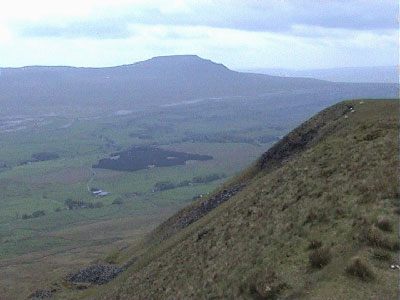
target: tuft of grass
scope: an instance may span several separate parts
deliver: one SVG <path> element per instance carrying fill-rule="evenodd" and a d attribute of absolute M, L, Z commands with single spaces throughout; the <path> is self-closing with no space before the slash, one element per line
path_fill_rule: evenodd
<path fill-rule="evenodd" d="M 245 294 L 250 295 L 251 299 L 258 300 L 270 300 L 277 299 L 278 297 L 285 288 L 287 288 L 287 284 L 283 282 L 276 276 L 275 272 L 269 272 L 262 270 L 263 271 L 258 271 L 252 274 L 245 283 L 241 286 L 240 290 L 241 294 Z"/>
<path fill-rule="evenodd" d="M 350 265 L 346 268 L 346 272 L 350 275 L 358 277 L 362 280 L 364 281 L 368 281 L 374 279 L 375 277 L 374 273 L 371 267 L 364 261 L 359 257 L 354 257 Z"/>
<path fill-rule="evenodd" d="M 329 220 L 328 217 L 325 212 L 322 212 L 311 209 L 307 216 L 305 222 L 304 220 L 304 225 L 306 224 L 310 224 L 323 223 L 328 221 Z"/>
<path fill-rule="evenodd" d="M 327 265 L 331 260 L 331 256 L 330 249 L 325 247 L 326 248 L 320 248 L 316 249 L 310 253 L 309 258 L 309 262 L 311 267 L 320 269 Z"/>
<path fill-rule="evenodd" d="M 390 253 L 389 253 L 382 249 L 374 249 L 374 251 L 372 253 L 372 258 L 377 259 L 375 260 L 390 261 L 392 257 L 391 257 Z"/>
<path fill-rule="evenodd" d="M 393 231 L 393 229 L 391 221 L 387 218 L 382 218 L 378 220 L 377 224 L 376 224 L 378 228 L 382 230 L 382 231 L 391 232 Z"/>
<path fill-rule="evenodd" d="M 375 226 L 371 226 L 368 230 L 366 234 L 366 238 L 370 246 L 378 247 L 386 249 L 393 251 L 395 251 L 399 250 L 399 241 L 397 240 L 393 240 L 383 235 L 383 233 L 378 230 Z"/>
<path fill-rule="evenodd" d="M 313 249 L 317 249 L 322 247 L 322 242 L 317 240 L 314 240 L 310 241 L 310 245 L 309 243 L 308 249 L 313 250 Z"/>

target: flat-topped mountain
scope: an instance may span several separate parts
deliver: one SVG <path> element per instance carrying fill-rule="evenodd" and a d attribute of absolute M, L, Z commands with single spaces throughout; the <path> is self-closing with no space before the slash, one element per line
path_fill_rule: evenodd
<path fill-rule="evenodd" d="M 284 93 L 298 93 L 311 92 L 319 95 L 323 94 L 334 95 L 336 101 L 345 98 L 374 97 L 395 97 L 397 90 L 397 84 L 358 84 L 336 83 L 307 78 L 294 78 L 235 72 L 222 65 L 199 57 L 195 55 L 178 55 L 157 57 L 144 61 L 122 66 L 101 68 L 88 68 L 35 66 L 19 68 L 1 68 L 0 83 L 0 109 L 15 107 L 21 110 L 21 104 L 25 107 L 52 106 L 62 105 L 71 106 L 86 105 L 95 106 L 132 107 L 139 108 L 155 106 L 202 98 L 235 97 L 249 98 L 254 97 L 269 99 L 272 95 Z"/>
<path fill-rule="evenodd" d="M 150 59 L 132 64 L 113 68 L 119 70 L 125 70 L 129 72 L 133 75 L 148 76 L 171 76 L 175 75 L 180 77 L 201 74 L 205 75 L 208 73 L 217 73 L 221 74 L 233 72 L 223 65 L 210 61 L 212 60 L 203 59 L 196 55 L 175 55 L 173 56 L 164 56 L 154 57 Z"/>

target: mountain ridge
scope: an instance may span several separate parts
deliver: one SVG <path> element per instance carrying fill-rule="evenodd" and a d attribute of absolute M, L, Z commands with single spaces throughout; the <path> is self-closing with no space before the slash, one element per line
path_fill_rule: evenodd
<path fill-rule="evenodd" d="M 53 107 L 60 105 L 71 107 L 84 106 L 97 107 L 102 106 L 106 107 L 110 106 L 123 108 L 132 107 L 137 109 L 155 107 L 180 101 L 185 101 L 202 98 L 231 97 L 253 98 L 269 100 L 273 94 L 293 94 L 307 92 L 318 95 L 323 94 L 338 101 L 345 98 L 380 97 L 393 97 L 397 95 L 397 84 L 358 84 L 336 83 L 308 78 L 289 78 L 258 74 L 242 73 L 231 70 L 220 64 L 194 56 L 164 56 L 128 65 L 104 68 L 46 67 L 46 66 L 9 69 L 2 69 L 0 80 L 0 106 L 4 109 L 14 108 L 20 110 L 22 105 L 27 108 L 42 107 Z"/>

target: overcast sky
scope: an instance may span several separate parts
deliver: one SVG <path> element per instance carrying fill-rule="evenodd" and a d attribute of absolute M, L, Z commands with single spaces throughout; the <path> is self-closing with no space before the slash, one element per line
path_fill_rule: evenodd
<path fill-rule="evenodd" d="M 14 0 L 2 2 L 0 10 L 0 67 L 35 65 L 110 66 L 130 63 L 161 55 L 184 54 L 194 54 L 224 64 L 232 69 L 265 68 L 289 68 L 300 69 L 357 66 L 398 65 L 398 0 L 207 0 L 155 0 Z"/>

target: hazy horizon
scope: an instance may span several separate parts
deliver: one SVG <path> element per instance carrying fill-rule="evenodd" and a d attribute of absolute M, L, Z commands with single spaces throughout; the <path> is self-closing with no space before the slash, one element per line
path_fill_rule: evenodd
<path fill-rule="evenodd" d="M 221 62 L 210 59 L 210 60 L 215 63 L 222 64 L 228 68 L 234 71 L 243 72 L 254 71 L 271 70 L 306 71 L 324 70 L 339 69 L 367 68 L 396 68 L 399 66 L 395 64 L 389 65 L 377 65 L 355 66 L 339 66 L 333 67 L 311 68 L 303 67 L 305 68 L 271 67 L 237 68 L 232 67 Z M 33 64 L 17 66 L 0 66 L 0 69 L 13 68 L 36 67 L 62 67 L 85 68 L 100 68 L 115 67 L 127 65 L 130 65 L 157 57 L 172 56 L 198 56 L 203 59 L 209 60 L 209 57 L 203 57 L 199 55 L 192 53 L 186 54 L 180 54 L 162 55 L 154 56 L 142 59 L 142 60 L 127 62 L 119 64 L 106 66 L 88 66 L 78 65 L 56 64 Z"/>
<path fill-rule="evenodd" d="M 232 69 L 279 68 L 304 70 L 343 67 L 390 66 L 398 64 L 398 2 L 391 0 L 381 1 L 365 0 L 339 1 L 312 1 L 274 0 L 262 2 L 253 2 L 237 0 L 209 1 L 176 0 L 170 1 L 114 0 L 58 1 L 40 0 L 33 2 L 25 0 L 15 0 L 4 5 L 0 13 L 0 51 L 2 67 L 20 67 L 32 65 L 98 67 L 116 66 L 145 60 L 155 56 L 185 54 L 195 54 L 222 64 Z"/>

